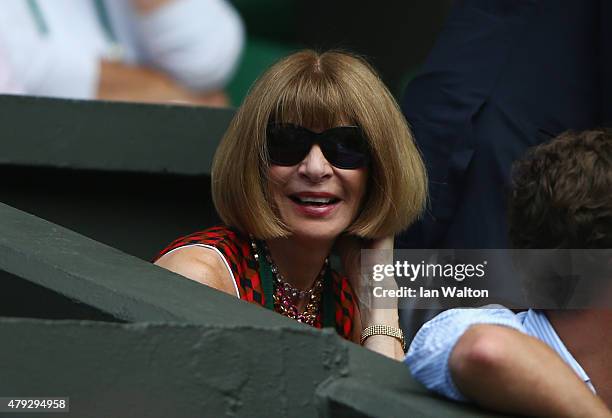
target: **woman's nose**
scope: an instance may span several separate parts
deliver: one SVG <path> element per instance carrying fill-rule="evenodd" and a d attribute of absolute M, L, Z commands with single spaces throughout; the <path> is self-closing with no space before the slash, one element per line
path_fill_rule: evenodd
<path fill-rule="evenodd" d="M 309 152 L 299 165 L 298 169 L 298 173 L 303 177 L 314 183 L 318 183 L 332 175 L 333 171 L 331 165 L 327 160 L 318 144 L 314 144 L 311 148 Z"/>

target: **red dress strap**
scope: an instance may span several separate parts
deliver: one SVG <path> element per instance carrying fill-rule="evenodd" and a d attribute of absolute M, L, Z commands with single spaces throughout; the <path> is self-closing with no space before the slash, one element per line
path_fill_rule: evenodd
<path fill-rule="evenodd" d="M 342 276 L 334 271 L 333 274 L 334 280 L 334 284 L 333 288 L 334 292 L 336 310 L 335 314 L 336 322 L 336 329 L 338 333 L 346 339 L 351 340 L 352 338 L 357 299 L 356 299 L 352 288 L 346 276 Z"/>

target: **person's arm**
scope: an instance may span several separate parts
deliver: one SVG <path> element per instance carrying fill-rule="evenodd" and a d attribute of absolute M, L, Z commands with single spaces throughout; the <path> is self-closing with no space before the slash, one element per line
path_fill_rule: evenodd
<path fill-rule="evenodd" d="M 395 360 L 401 361 L 405 354 L 401 344 L 397 338 L 385 335 L 372 335 L 365 340 L 363 345 L 364 347 Z M 398 313 L 396 309 L 373 309 L 369 314 L 361 315 L 361 320 L 362 326 L 362 330 L 371 325 L 382 324 L 391 326 L 400 329 Z"/>
<path fill-rule="evenodd" d="M 429 389 L 454 400 L 465 401 L 471 400 L 489 408 L 505 412 L 560 416 L 607 416 L 600 400 L 593 395 L 587 387 L 563 361 L 542 342 L 526 335 L 523 325 L 513 312 L 503 307 L 495 308 L 479 309 L 452 309 L 442 313 L 423 325 L 413 340 L 405 360 L 414 378 Z M 565 400 L 571 400 L 588 414 L 584 415 L 572 415 L 575 411 Z"/>
<path fill-rule="evenodd" d="M 244 43 L 244 29 L 240 16 L 226 0 L 130 0 L 134 11 L 134 22 L 140 41 L 147 53 L 147 60 L 155 67 L 169 74 L 186 88 L 195 92 L 206 92 L 221 91 L 232 75 L 238 63 Z"/>
<path fill-rule="evenodd" d="M 155 261 L 155 264 L 195 281 L 232 295 L 237 296 L 233 280 L 227 267 L 219 254 L 211 249 L 198 246 L 190 246 L 172 251 L 166 254 Z"/>
<path fill-rule="evenodd" d="M 612 416 L 605 405 L 561 358 L 548 346 L 539 340 L 514 329 L 502 326 L 481 324 L 470 327 L 459 339 L 451 354 L 448 362 L 452 378 L 460 392 L 481 406 L 507 413 L 527 415 L 569 417 L 608 417 Z"/>
<path fill-rule="evenodd" d="M 371 300 L 366 293 L 370 291 L 369 284 L 369 277 L 361 277 L 361 249 L 381 250 L 379 263 L 392 263 L 393 245 L 393 235 L 382 239 L 366 241 L 360 240 L 353 237 L 343 237 L 338 245 L 344 268 L 358 300 L 362 302 Z M 399 329 L 399 319 L 397 307 L 397 301 L 389 300 L 384 308 L 376 308 L 367 303 L 359 303 L 358 309 L 359 317 L 356 326 L 354 340 L 359 344 L 362 331 L 372 325 L 387 325 Z M 400 360 L 405 356 L 400 341 L 395 337 L 384 335 L 372 335 L 365 340 L 363 346 L 371 350 L 396 360 Z"/>
<path fill-rule="evenodd" d="M 166 102 L 170 101 L 206 105 L 227 105 L 227 100 L 221 91 L 208 94 L 192 93 L 161 71 L 147 68 L 106 61 L 101 56 L 99 50 L 92 46 L 89 39 L 82 39 L 83 34 L 75 33 L 71 36 L 65 36 L 73 27 L 48 27 L 48 33 L 42 33 L 32 16 L 25 1 L 19 2 L 5 2 L 0 5 L 0 41 L 6 53 L 11 58 L 7 62 L 16 82 L 21 86 L 24 94 L 83 99 L 98 98 L 102 99 L 153 102 Z M 66 10 L 66 20 L 74 19 L 75 11 Z"/>
<path fill-rule="evenodd" d="M 228 105 L 228 100 L 223 92 L 214 92 L 198 94 L 192 92 L 183 87 L 164 73 L 154 69 L 124 64 L 117 62 L 102 60 L 100 64 L 99 78 L 96 98 L 104 100 L 145 102 L 152 103 L 178 103 L 220 107 Z"/>
<path fill-rule="evenodd" d="M 147 15 L 154 12 L 167 5 L 177 0 L 132 0 L 132 4 L 139 14 L 143 15 Z"/>

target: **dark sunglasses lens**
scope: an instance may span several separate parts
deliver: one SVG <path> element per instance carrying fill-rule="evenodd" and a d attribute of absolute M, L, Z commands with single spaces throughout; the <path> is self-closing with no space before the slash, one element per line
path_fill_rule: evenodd
<path fill-rule="evenodd" d="M 321 141 L 321 146 L 325 156 L 328 161 L 337 168 L 346 169 L 354 169 L 366 166 L 369 161 L 369 154 L 365 140 L 358 127 L 340 127 L 329 130 L 326 134 L 324 140 Z"/>
<path fill-rule="evenodd" d="M 306 156 L 309 151 L 311 145 L 307 136 L 307 132 L 296 127 L 279 125 L 273 125 L 268 127 L 267 138 L 268 149 L 270 160 L 273 164 L 287 166 L 295 165 L 301 162 Z"/>

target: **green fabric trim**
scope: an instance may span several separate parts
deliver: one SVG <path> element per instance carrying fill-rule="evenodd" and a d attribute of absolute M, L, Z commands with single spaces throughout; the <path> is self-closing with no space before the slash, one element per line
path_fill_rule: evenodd
<path fill-rule="evenodd" d="M 41 35 L 48 35 L 49 31 L 49 28 L 43 15 L 37 0 L 27 0 L 27 4 L 34 21 L 34 22 L 38 29 Z"/>
<path fill-rule="evenodd" d="M 323 327 L 327 328 L 330 327 L 336 329 L 335 314 L 335 309 L 333 287 L 333 279 L 332 270 L 330 266 L 328 266 L 324 279 L 324 288 L 322 297 L 323 321 Z"/>
<path fill-rule="evenodd" d="M 94 0 L 95 7 L 98 17 L 98 19 L 104 30 L 106 34 L 108 40 L 114 43 L 117 43 L 117 38 L 114 31 L 105 5 L 103 0 Z"/>
<path fill-rule="evenodd" d="M 258 240 L 257 245 L 257 250 L 259 265 L 259 272 L 265 299 L 265 307 L 270 310 L 274 311 L 273 292 L 273 288 L 274 278 L 269 264 L 266 259 L 265 254 L 262 250 L 264 244 Z"/>
<path fill-rule="evenodd" d="M 99 22 L 104 30 L 105 33 L 108 40 L 114 43 L 117 43 L 117 39 L 114 31 L 105 5 L 103 0 L 93 0 Z M 37 0 L 25 0 L 35 23 L 39 31 L 43 35 L 47 35 L 51 32 Z"/>

